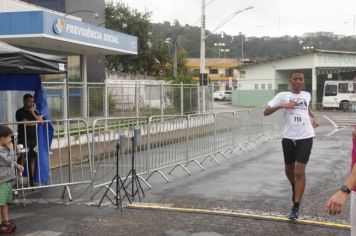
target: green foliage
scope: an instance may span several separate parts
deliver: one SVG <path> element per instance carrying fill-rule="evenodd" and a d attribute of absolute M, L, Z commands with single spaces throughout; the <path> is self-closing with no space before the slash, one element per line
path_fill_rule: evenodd
<path fill-rule="evenodd" d="M 100 90 L 92 90 L 89 97 L 89 116 L 92 117 L 99 116 L 103 116 L 104 114 L 104 96 L 102 91 Z M 115 108 L 115 102 L 111 94 L 108 97 L 109 107 L 109 111 L 113 111 Z"/>
<path fill-rule="evenodd" d="M 107 3 L 105 11 L 105 24 L 106 28 L 136 36 L 138 39 L 138 55 L 120 55 L 108 56 L 106 62 L 106 67 L 111 70 L 128 73 L 136 73 L 155 76 L 163 73 L 168 60 L 168 51 L 167 47 L 162 40 L 156 40 L 154 44 L 150 39 L 151 26 L 149 20 L 151 13 L 147 12 L 145 13 L 141 13 L 136 10 L 132 10 L 128 6 L 121 2 L 115 3 L 112 1 Z"/>
<path fill-rule="evenodd" d="M 187 53 L 184 49 L 180 49 L 178 53 L 177 68 L 177 78 L 171 83 L 178 84 L 182 83 L 185 85 L 183 89 L 183 113 L 190 113 L 197 110 L 198 103 L 197 105 L 198 100 L 197 87 L 195 86 L 188 87 L 187 84 L 194 84 L 194 81 L 192 79 L 192 72 L 189 72 L 187 66 L 186 68 L 186 63 Z M 167 91 L 166 95 L 173 103 L 173 109 L 176 113 L 180 113 L 181 109 L 181 87 L 175 87 L 172 93 Z M 174 72 L 170 72 L 171 76 Z"/>
<path fill-rule="evenodd" d="M 225 48 L 229 48 L 230 52 L 220 54 L 221 57 L 232 58 L 241 58 L 242 54 L 242 43 L 244 57 L 261 58 L 269 59 L 293 55 L 303 52 L 303 46 L 313 46 L 317 49 L 351 51 L 355 51 L 356 45 L 356 37 L 344 37 L 340 39 L 336 35 L 330 34 L 326 36 L 322 34 L 317 33 L 313 36 L 307 37 L 288 36 L 288 35 L 280 37 L 245 37 L 241 34 L 237 35 L 220 34 L 212 34 L 208 31 L 206 31 L 206 35 L 210 34 L 206 40 L 206 58 L 215 58 L 219 57 L 218 48 L 213 44 L 218 43 L 225 43 Z M 200 54 L 200 27 L 186 25 L 182 26 L 176 21 L 173 26 L 168 22 L 162 23 L 152 23 L 152 40 L 155 40 L 174 37 L 175 33 L 180 31 L 181 39 L 180 46 L 188 52 L 187 57 L 192 58 L 199 58 Z"/>

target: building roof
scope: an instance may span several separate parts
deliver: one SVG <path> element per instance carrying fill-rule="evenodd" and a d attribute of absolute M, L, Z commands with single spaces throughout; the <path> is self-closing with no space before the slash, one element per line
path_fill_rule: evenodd
<path fill-rule="evenodd" d="M 239 67 L 243 67 L 254 66 L 254 65 L 268 63 L 274 61 L 279 61 L 281 60 L 308 54 L 317 53 L 339 54 L 350 55 L 356 55 L 356 52 L 350 51 L 342 51 L 330 50 L 316 49 L 312 49 L 310 50 L 306 50 L 301 53 L 293 54 L 287 56 L 281 57 L 277 57 L 265 60 L 259 61 L 253 62 L 255 63 L 243 64 L 239 65 Z"/>
<path fill-rule="evenodd" d="M 227 58 L 206 58 L 205 61 L 205 67 L 236 67 L 240 64 L 239 63 L 237 59 Z M 200 66 L 200 58 L 187 58 L 187 60 L 186 64 L 188 68 L 199 68 Z"/>

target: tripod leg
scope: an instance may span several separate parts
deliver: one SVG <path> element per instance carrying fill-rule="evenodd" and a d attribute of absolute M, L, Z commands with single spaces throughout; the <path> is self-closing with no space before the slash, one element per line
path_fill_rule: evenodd
<path fill-rule="evenodd" d="M 144 191 L 140 182 L 140 180 L 138 176 L 136 176 L 137 181 L 139 189 L 140 189 L 144 197 L 145 197 L 145 195 Z"/>
<path fill-rule="evenodd" d="M 131 201 L 128 193 L 125 187 L 124 188 L 124 183 L 120 177 L 119 176 L 119 180 L 121 184 L 120 190 L 122 188 L 125 194 L 125 195 L 127 198 L 130 204 L 131 204 Z"/>
<path fill-rule="evenodd" d="M 107 197 L 107 194 L 117 176 L 115 175 L 110 184 L 107 188 L 98 205 L 99 206 L 100 206 L 104 198 Z"/>

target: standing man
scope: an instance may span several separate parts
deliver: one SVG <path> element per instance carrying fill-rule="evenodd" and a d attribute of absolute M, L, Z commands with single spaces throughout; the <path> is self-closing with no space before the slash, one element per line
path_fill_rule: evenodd
<path fill-rule="evenodd" d="M 37 157 L 37 153 L 34 149 L 37 145 L 38 135 L 37 131 L 37 127 L 38 123 L 28 123 L 24 124 L 18 124 L 18 143 L 24 145 L 28 150 L 27 155 L 28 159 L 29 177 L 30 186 L 34 185 L 33 179 L 34 173 L 34 167 L 35 161 Z M 35 110 L 34 105 L 34 97 L 30 94 L 25 94 L 23 98 L 23 107 L 17 110 L 16 115 L 16 121 L 19 122 L 34 121 L 41 122 L 43 121 L 42 117 L 39 112 Z M 26 154 L 25 154 L 19 158 L 19 164 L 23 166 L 24 159 Z"/>
<path fill-rule="evenodd" d="M 299 209 L 300 204 L 304 191 L 306 182 L 305 169 L 309 159 L 315 135 L 314 130 L 319 124 L 310 107 L 311 95 L 307 92 L 302 90 L 304 87 L 304 73 L 296 71 L 292 73 L 290 77 L 291 91 L 278 93 L 268 104 L 263 114 L 267 116 L 282 108 L 283 114 L 284 127 L 282 143 L 284 158 L 286 175 L 292 187 L 292 196 L 293 206 L 290 214 L 288 218 L 293 220 L 298 219 Z"/>

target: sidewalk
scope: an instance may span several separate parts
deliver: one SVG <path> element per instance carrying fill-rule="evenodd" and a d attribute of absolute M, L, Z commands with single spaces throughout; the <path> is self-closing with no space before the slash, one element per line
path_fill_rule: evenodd
<path fill-rule="evenodd" d="M 16 235 L 143 235 L 192 236 L 205 235 L 209 236 L 228 235 L 350 235 L 349 230 L 345 229 L 307 225 L 276 221 L 208 214 L 188 213 L 183 213 L 171 211 L 135 209 L 124 208 L 122 212 L 107 202 L 102 208 L 94 205 L 101 199 L 102 191 L 93 200 L 89 199 L 93 192 L 82 192 L 86 188 L 78 188 L 73 191 L 75 201 L 68 205 L 58 199 L 61 189 L 56 192 L 52 190 L 37 190 L 26 201 L 26 208 L 20 203 L 13 204 L 10 209 L 10 214 L 17 224 Z M 209 161 L 205 171 L 201 171 L 198 167 L 190 168 L 191 176 L 179 169 L 169 176 L 171 183 L 166 183 L 157 174 L 150 180 L 153 190 L 146 190 L 145 203 L 164 204 L 170 207 L 217 210 L 228 212 L 238 212 L 243 211 L 269 215 L 287 215 L 291 207 L 291 192 L 290 187 L 284 175 L 283 159 L 279 139 L 275 139 L 267 142 L 251 152 L 232 157 L 228 160 L 221 160 L 220 165 Z M 351 130 L 344 129 L 329 136 L 325 136 L 333 130 L 333 126 L 321 116 L 321 125 L 318 129 L 311 158 L 307 168 L 307 186 L 301 206 L 301 218 L 316 220 L 326 220 L 345 224 L 349 223 L 349 214 L 348 210 L 336 217 L 327 216 L 324 210 L 324 206 L 327 200 L 338 188 L 349 172 L 349 167 L 351 151 Z M 15 202 L 20 202 L 21 194 Z"/>

